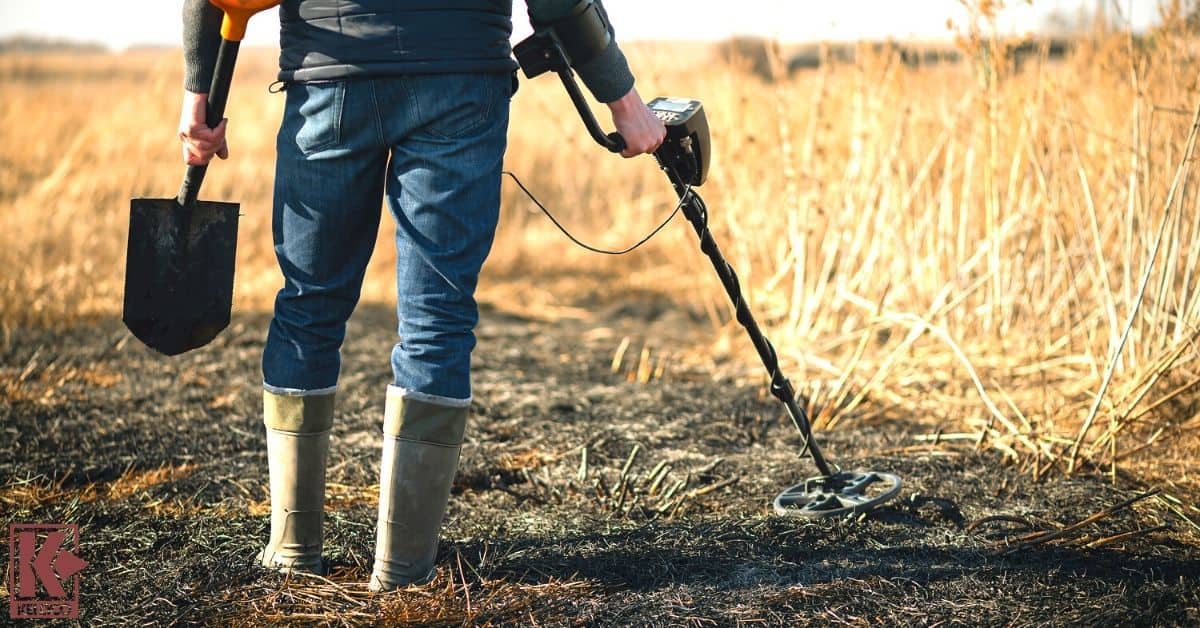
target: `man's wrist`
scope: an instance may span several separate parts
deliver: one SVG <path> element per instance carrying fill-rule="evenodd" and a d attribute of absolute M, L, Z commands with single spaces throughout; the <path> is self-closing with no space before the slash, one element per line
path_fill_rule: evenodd
<path fill-rule="evenodd" d="M 635 89 L 631 87 L 626 93 L 619 98 L 610 102 L 605 103 L 611 110 L 615 114 L 636 110 L 639 106 L 643 105 Z"/>

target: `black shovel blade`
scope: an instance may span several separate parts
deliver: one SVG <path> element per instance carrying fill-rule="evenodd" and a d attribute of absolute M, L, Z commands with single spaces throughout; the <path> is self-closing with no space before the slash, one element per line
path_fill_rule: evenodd
<path fill-rule="evenodd" d="M 153 349 L 170 357 L 206 345 L 229 324 L 232 302 L 239 205 L 235 203 L 199 201 L 189 207 L 181 207 L 177 199 L 132 199 L 126 265 L 123 322 L 136 337 Z"/>

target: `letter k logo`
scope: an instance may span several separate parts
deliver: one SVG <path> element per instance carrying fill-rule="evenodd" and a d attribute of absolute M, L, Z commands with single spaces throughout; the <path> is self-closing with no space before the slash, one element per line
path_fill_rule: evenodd
<path fill-rule="evenodd" d="M 66 539 L 66 530 L 50 530 L 44 544 L 38 549 L 36 530 L 23 530 L 18 533 L 19 576 L 18 583 L 18 595 L 23 598 L 35 598 L 35 579 L 40 582 L 49 596 L 56 598 L 67 597 L 62 583 L 86 567 L 88 563 L 62 547 Z"/>

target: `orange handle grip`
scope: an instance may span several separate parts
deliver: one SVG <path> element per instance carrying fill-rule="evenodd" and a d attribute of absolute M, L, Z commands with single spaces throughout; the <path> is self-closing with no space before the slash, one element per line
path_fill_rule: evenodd
<path fill-rule="evenodd" d="M 271 8 L 280 4 L 281 0 L 208 0 L 214 5 L 223 10 L 225 14 L 221 32 L 224 39 L 231 41 L 240 42 L 245 36 L 248 21 L 254 14 Z"/>

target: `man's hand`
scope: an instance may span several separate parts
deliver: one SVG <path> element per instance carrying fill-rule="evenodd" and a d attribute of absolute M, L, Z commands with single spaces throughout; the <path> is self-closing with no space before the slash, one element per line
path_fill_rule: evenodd
<path fill-rule="evenodd" d="M 183 144 L 183 157 L 186 164 L 195 166 L 208 164 L 214 155 L 222 159 L 228 158 L 228 149 L 225 136 L 226 132 L 227 120 L 223 120 L 214 128 L 209 128 L 206 122 L 207 94 L 185 91 L 179 126 L 179 136 Z"/>
<path fill-rule="evenodd" d="M 659 147 L 665 138 L 666 130 L 663 124 L 643 102 L 635 89 L 631 89 L 626 95 L 615 101 L 607 103 L 611 111 L 614 125 L 626 142 L 626 147 L 620 154 L 628 159 L 637 155 L 651 153 Z"/>

